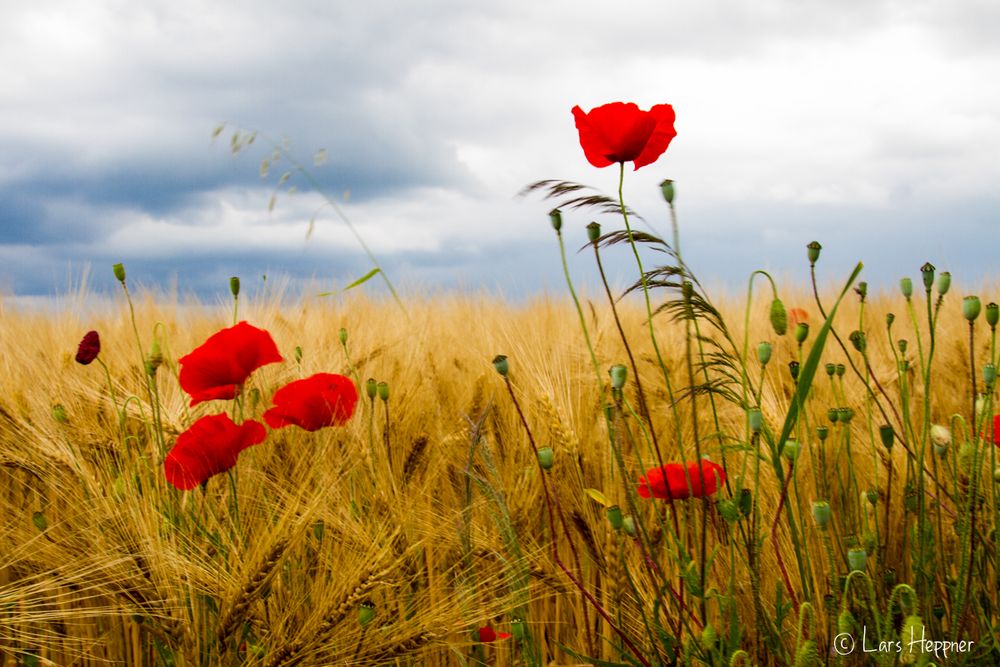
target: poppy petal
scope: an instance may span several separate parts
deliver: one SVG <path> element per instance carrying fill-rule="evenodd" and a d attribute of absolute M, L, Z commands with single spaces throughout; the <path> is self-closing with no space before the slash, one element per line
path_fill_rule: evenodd
<path fill-rule="evenodd" d="M 239 388 L 257 368 L 267 364 L 283 361 L 270 334 L 245 322 L 241 322 L 234 326 L 221 330 L 211 336 L 200 346 L 178 360 L 180 366 L 179 381 L 183 390 L 191 396 L 191 407 L 204 401 L 218 399 L 232 399 L 238 394 Z"/>
<path fill-rule="evenodd" d="M 240 452 L 248 447 L 262 442 L 266 437 L 266 431 L 263 425 L 250 419 L 237 426 L 225 413 L 201 417 L 179 436 L 164 462 L 165 477 L 170 484 L 181 490 L 190 490 L 203 483 L 213 476 L 230 469 L 235 465 Z"/>
<path fill-rule="evenodd" d="M 671 105 L 663 104 L 653 106 L 649 111 L 643 111 L 634 103 L 613 102 L 595 108 L 586 114 L 578 105 L 572 109 L 582 148 L 589 162 L 596 167 L 605 167 L 616 162 L 634 161 L 635 170 L 656 161 L 665 151 L 676 134 L 674 127 L 675 114 Z"/>
<path fill-rule="evenodd" d="M 272 429 L 293 425 L 298 426 L 308 431 L 315 431 L 328 426 L 345 424 L 353 414 L 358 398 L 358 393 L 353 381 L 343 375 L 327 373 L 319 373 L 304 379 L 290 382 L 276 392 L 272 400 L 274 407 L 264 413 L 263 418 Z"/>

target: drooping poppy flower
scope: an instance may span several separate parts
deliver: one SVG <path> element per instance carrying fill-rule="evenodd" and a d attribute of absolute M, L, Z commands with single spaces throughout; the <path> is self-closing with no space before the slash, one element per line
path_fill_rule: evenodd
<path fill-rule="evenodd" d="M 671 105 L 667 104 L 654 105 L 649 111 L 641 111 L 635 103 L 612 102 L 595 108 L 586 114 L 578 105 L 572 109 L 579 135 L 581 145 L 588 160 L 593 166 L 601 168 L 617 163 L 632 161 L 635 169 L 655 162 L 665 151 L 676 134 L 674 127 L 675 113 Z"/>
<path fill-rule="evenodd" d="M 98 357 L 100 350 L 100 339 L 97 331 L 92 330 L 86 333 L 79 344 L 75 359 L 79 363 L 83 365 L 87 365 L 91 363 Z"/>
<path fill-rule="evenodd" d="M 486 626 L 478 629 L 477 634 L 479 641 L 485 643 L 491 643 L 499 639 L 506 639 L 512 636 L 510 633 L 502 632 L 496 632 L 491 626 Z"/>
<path fill-rule="evenodd" d="M 653 497 L 663 499 L 682 499 L 690 497 L 702 497 L 714 494 L 726 479 L 725 473 L 721 466 L 705 459 L 685 463 L 668 463 L 663 466 L 650 469 L 639 479 L 638 494 L 645 498 Z M 688 485 L 688 475 L 690 479 L 690 489 Z"/>
<path fill-rule="evenodd" d="M 343 375 L 327 373 L 319 373 L 304 379 L 290 382 L 275 392 L 273 399 L 274 407 L 266 411 L 262 417 L 270 427 L 275 429 L 291 425 L 296 425 L 308 431 L 315 431 L 328 426 L 343 424 L 351 418 L 358 399 L 358 394 L 353 381 Z"/>
<path fill-rule="evenodd" d="M 180 490 L 190 490 L 217 474 L 227 471 L 235 465 L 240 452 L 250 446 L 261 443 L 266 437 L 266 430 L 262 424 L 250 419 L 237 426 L 225 413 L 201 417 L 178 437 L 175 444 L 164 461 L 164 470 L 167 481 Z"/>
<path fill-rule="evenodd" d="M 233 399 L 239 394 L 239 388 L 256 369 L 267 364 L 283 361 L 270 334 L 245 322 L 241 322 L 234 326 L 221 330 L 208 338 L 202 345 L 178 360 L 181 366 L 179 380 L 181 386 L 192 398 L 190 406 L 194 406 L 201 402 L 216 399 Z"/>

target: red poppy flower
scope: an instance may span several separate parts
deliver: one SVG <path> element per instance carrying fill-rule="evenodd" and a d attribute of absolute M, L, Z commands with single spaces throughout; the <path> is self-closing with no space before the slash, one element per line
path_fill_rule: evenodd
<path fill-rule="evenodd" d="M 308 431 L 315 431 L 327 426 L 343 424 L 351 418 L 359 396 L 353 381 L 342 375 L 327 373 L 319 373 L 304 379 L 290 382 L 276 392 L 272 400 L 274 407 L 266 411 L 263 417 L 269 426 L 275 429 L 291 425 L 296 425 Z"/>
<path fill-rule="evenodd" d="M 646 475 L 639 478 L 638 494 L 643 498 L 680 499 L 692 497 L 702 497 L 714 494 L 725 480 L 726 476 L 721 466 L 703 458 L 700 462 L 670 463 L 646 471 Z M 689 476 L 691 485 L 689 490 L 687 476 Z"/>
<path fill-rule="evenodd" d="M 201 402 L 214 399 L 231 399 L 237 396 L 239 388 L 256 369 L 267 364 L 283 361 L 272 338 L 267 331 L 254 327 L 245 322 L 241 322 L 234 326 L 221 330 L 210 337 L 200 346 L 178 360 L 181 365 L 179 376 L 180 385 L 192 398 L 190 405 L 194 406 Z"/>
<path fill-rule="evenodd" d="M 164 470 L 167 481 L 178 489 L 189 490 L 206 481 L 213 476 L 230 469 L 236 464 L 239 453 L 247 447 L 261 443 L 266 437 L 266 431 L 263 425 L 250 419 L 237 426 L 225 413 L 201 417 L 178 437 L 175 444 L 164 461 Z"/>
<path fill-rule="evenodd" d="M 98 357 L 100 350 L 100 340 L 98 332 L 93 330 L 86 333 L 79 344 L 75 360 L 82 365 L 87 365 L 91 363 Z"/>
<path fill-rule="evenodd" d="M 496 632 L 492 627 L 486 626 L 478 629 L 477 633 L 479 641 L 485 643 L 491 643 L 498 639 L 506 639 L 510 637 L 511 633 L 501 632 Z"/>
<path fill-rule="evenodd" d="M 993 416 L 993 429 L 992 440 L 994 444 L 998 447 L 1000 447 L 1000 414 Z M 988 432 L 981 435 L 985 438 L 989 436 Z"/>
<path fill-rule="evenodd" d="M 588 160 L 593 166 L 601 168 L 619 162 L 633 161 L 635 169 L 655 162 L 665 151 L 676 134 L 674 127 L 675 113 L 671 105 L 667 104 L 654 105 L 649 111 L 641 111 L 635 103 L 614 102 L 592 109 L 588 114 L 576 105 L 572 110 L 579 133 L 581 145 Z"/>
<path fill-rule="evenodd" d="M 808 312 L 802 308 L 794 307 L 788 310 L 788 318 L 793 327 L 798 325 L 800 323 L 808 323 L 809 317 Z"/>

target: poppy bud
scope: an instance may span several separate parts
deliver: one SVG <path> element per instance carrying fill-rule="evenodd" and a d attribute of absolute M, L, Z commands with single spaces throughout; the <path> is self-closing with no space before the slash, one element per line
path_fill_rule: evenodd
<path fill-rule="evenodd" d="M 985 409 L 986 405 L 986 394 L 980 393 L 977 397 L 975 403 L 975 412 L 976 416 L 982 415 Z"/>
<path fill-rule="evenodd" d="M 637 531 L 634 517 L 630 515 L 623 518 L 622 528 L 626 534 L 634 538 L 637 534 Z"/>
<path fill-rule="evenodd" d="M 513 617 L 511 621 L 512 636 L 519 641 L 524 641 L 527 637 L 527 628 L 525 622 L 519 617 Z"/>
<path fill-rule="evenodd" d="M 862 302 L 866 299 L 868 286 L 867 282 L 861 281 L 855 289 L 855 291 L 859 296 L 859 297 Z"/>
<path fill-rule="evenodd" d="M 862 547 L 855 547 L 850 549 L 849 550 L 847 556 L 848 563 L 852 571 L 862 571 L 865 569 L 867 561 L 867 553 Z"/>
<path fill-rule="evenodd" d="M 996 379 L 996 369 L 995 365 L 991 363 L 987 363 L 983 369 L 983 374 L 984 382 L 987 388 L 991 388 L 994 383 Z"/>
<path fill-rule="evenodd" d="M 894 323 L 895 317 L 894 313 L 889 312 L 891 313 L 887 313 L 886 318 L 886 323 L 887 329 L 892 327 L 893 323 Z"/>
<path fill-rule="evenodd" d="M 757 353 L 758 359 L 761 365 L 764 366 L 769 362 L 772 352 L 772 347 L 770 343 L 766 342 L 760 342 L 757 347 Z"/>
<path fill-rule="evenodd" d="M 230 278 L 230 289 L 232 294 L 234 298 L 238 298 L 240 291 L 240 281 L 239 277 L 234 276 Z"/>
<path fill-rule="evenodd" d="M 376 611 L 375 606 L 371 601 L 365 600 L 360 603 L 358 610 L 358 618 L 359 624 L 363 627 L 365 627 L 371 623 L 375 616 Z"/>
<path fill-rule="evenodd" d="M 906 299 L 910 299 L 912 295 L 912 283 L 911 278 L 905 277 L 901 279 L 900 284 L 901 291 L 903 295 Z"/>
<path fill-rule="evenodd" d="M 675 190 L 672 179 L 665 179 L 660 185 L 662 194 L 663 194 L 665 200 L 668 204 L 672 204 L 675 196 Z"/>
<path fill-rule="evenodd" d="M 944 296 L 949 290 L 951 283 L 951 276 L 950 272 L 943 272 L 938 276 L 937 287 L 940 296 Z"/>
<path fill-rule="evenodd" d="M 866 338 L 864 332 L 856 330 L 850 334 L 849 339 L 856 350 L 863 354 L 865 353 L 866 347 Z"/>
<path fill-rule="evenodd" d="M 952 440 L 952 434 L 948 427 L 937 424 L 933 424 L 930 430 L 930 437 L 935 451 L 939 456 L 944 455 Z"/>
<path fill-rule="evenodd" d="M 722 499 L 717 504 L 717 508 L 723 519 L 730 523 L 735 523 L 740 520 L 741 514 L 737 505 L 731 499 Z"/>
<path fill-rule="evenodd" d="M 752 491 L 747 488 L 742 488 L 740 494 L 738 504 L 740 512 L 744 518 L 749 517 L 753 508 L 753 498 Z"/>
<path fill-rule="evenodd" d="M 854 415 L 853 409 L 849 407 L 839 407 L 838 410 L 838 419 L 843 423 L 849 423 L 852 419 Z"/>
<path fill-rule="evenodd" d="M 891 451 L 894 444 L 894 431 L 891 425 L 884 424 L 879 427 L 881 442 L 886 449 Z"/>
<path fill-rule="evenodd" d="M 800 443 L 790 440 L 786 441 L 781 453 L 786 459 L 793 462 L 797 459 L 800 452 Z"/>
<path fill-rule="evenodd" d="M 338 338 L 341 344 L 341 345 L 345 345 L 348 339 L 348 332 L 346 328 L 340 327 L 338 334 Z"/>
<path fill-rule="evenodd" d="M 829 421 L 835 424 L 838 420 L 838 408 L 829 408 L 827 413 Z"/>
<path fill-rule="evenodd" d="M 68 423 L 68 416 L 65 408 L 61 403 L 57 403 L 51 406 L 51 413 L 54 420 L 59 423 L 64 424 Z"/>
<path fill-rule="evenodd" d="M 389 399 L 389 387 L 387 383 L 383 381 L 377 384 L 377 393 L 379 397 L 383 402 L 387 402 Z"/>
<path fill-rule="evenodd" d="M 827 438 L 829 433 L 829 429 L 826 425 L 821 425 L 816 427 L 817 438 L 824 443 Z"/>
<path fill-rule="evenodd" d="M 870 505 L 875 506 L 877 505 L 879 495 L 877 489 L 870 489 L 865 492 L 865 496 Z"/>
<path fill-rule="evenodd" d="M 601 228 L 600 224 L 595 221 L 593 221 L 586 226 L 587 233 L 588 239 L 591 243 L 596 243 L 600 237 L 601 233 Z"/>
<path fill-rule="evenodd" d="M 905 355 L 908 345 L 907 339 L 899 339 L 897 343 L 899 349 L 900 355 Z"/>
<path fill-rule="evenodd" d="M 809 331 L 809 327 L 808 323 L 801 322 L 796 325 L 794 333 L 795 341 L 800 344 L 804 343 L 808 336 Z"/>
<path fill-rule="evenodd" d="M 769 315 L 770 322 L 775 333 L 780 336 L 785 334 L 787 330 L 787 313 L 783 304 L 780 299 L 775 298 L 771 303 Z"/>
<path fill-rule="evenodd" d="M 550 447 L 543 447 L 538 449 L 536 453 L 539 464 L 543 470 L 550 470 L 554 464 L 554 450 Z"/>
<path fill-rule="evenodd" d="M 793 381 L 797 381 L 799 373 L 800 365 L 798 361 L 793 360 L 788 364 L 791 377 Z"/>
<path fill-rule="evenodd" d="M 617 504 L 607 507 L 606 512 L 608 520 L 613 529 L 617 531 L 622 528 L 623 521 L 623 517 L 621 509 Z"/>
<path fill-rule="evenodd" d="M 612 387 L 615 389 L 622 389 L 625 384 L 627 376 L 627 369 L 624 365 L 616 364 L 609 369 L 609 374 L 611 378 Z"/>
<path fill-rule="evenodd" d="M 75 360 L 82 365 L 87 365 L 91 363 L 98 357 L 100 350 L 100 339 L 97 331 L 88 331 L 79 344 Z"/>
<path fill-rule="evenodd" d="M 492 362 L 497 372 L 503 377 L 507 377 L 509 370 L 509 365 L 507 355 L 497 355 Z"/>
<path fill-rule="evenodd" d="M 163 357 L 161 347 L 158 340 L 154 340 L 149 354 L 146 360 L 147 369 L 150 375 L 155 374 L 156 370 L 163 364 Z"/>
<path fill-rule="evenodd" d="M 122 263 L 117 263 L 113 265 L 113 272 L 115 277 L 120 283 L 124 284 L 126 279 L 126 275 L 124 267 Z"/>
<path fill-rule="evenodd" d="M 929 261 L 921 267 L 922 280 L 926 290 L 929 292 L 933 288 L 935 273 L 935 268 Z"/>
<path fill-rule="evenodd" d="M 824 529 L 828 526 L 832 518 L 832 514 L 829 502 L 825 501 L 814 501 L 812 504 L 812 513 L 814 520 L 819 528 Z"/>
<path fill-rule="evenodd" d="M 758 408 L 752 408 L 748 410 L 748 420 L 750 429 L 754 433 L 760 433 L 762 428 L 762 411 Z"/>
<path fill-rule="evenodd" d="M 846 371 L 846 366 L 842 363 L 837 363 L 836 366 L 836 375 L 841 378 L 843 377 Z"/>
<path fill-rule="evenodd" d="M 827 375 L 831 377 L 834 375 L 835 371 L 835 364 L 831 363 L 826 363 L 825 366 L 825 370 Z"/>
<path fill-rule="evenodd" d="M 1000 307 L 996 302 L 991 302 L 986 305 L 985 314 L 986 320 L 991 328 L 995 328 L 1000 320 Z"/>
<path fill-rule="evenodd" d="M 550 221 L 551 225 L 556 232 L 560 232 L 562 225 L 561 211 L 557 207 L 549 212 Z"/>
<path fill-rule="evenodd" d="M 978 296 L 966 296 L 963 300 L 963 315 L 969 322 L 973 322 L 979 315 L 981 311 L 981 302 Z"/>
<path fill-rule="evenodd" d="M 370 400 L 374 400 L 377 394 L 377 381 L 373 378 L 367 378 L 365 385 L 366 393 Z"/>
<path fill-rule="evenodd" d="M 812 241 L 807 246 L 807 255 L 810 265 L 812 266 L 818 261 L 822 247 L 820 243 L 816 241 Z"/>

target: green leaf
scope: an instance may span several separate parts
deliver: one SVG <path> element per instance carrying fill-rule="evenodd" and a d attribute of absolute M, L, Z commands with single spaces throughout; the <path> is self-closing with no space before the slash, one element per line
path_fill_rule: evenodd
<path fill-rule="evenodd" d="M 42 532 L 46 531 L 48 527 L 47 520 L 44 514 L 39 511 L 35 511 L 32 516 L 32 521 L 38 530 Z"/>
<path fill-rule="evenodd" d="M 612 503 L 602 492 L 596 489 L 590 488 L 586 488 L 585 492 L 588 496 L 600 504 L 605 507 L 609 507 Z"/>
<path fill-rule="evenodd" d="M 380 268 L 374 268 L 360 278 L 354 281 L 338 292 L 341 293 L 363 284 L 382 271 Z M 337 291 L 327 292 L 321 293 L 317 296 L 329 296 L 337 294 Z"/>

